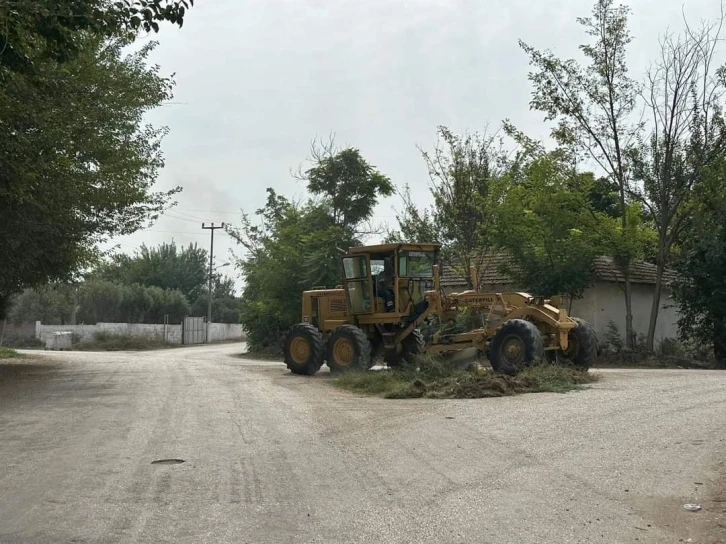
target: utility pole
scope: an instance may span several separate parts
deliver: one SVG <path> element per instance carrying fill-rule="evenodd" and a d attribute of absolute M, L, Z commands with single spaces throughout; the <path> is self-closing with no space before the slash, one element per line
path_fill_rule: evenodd
<path fill-rule="evenodd" d="M 209 263 L 208 286 L 208 300 L 207 317 L 206 338 L 206 342 L 209 343 L 209 338 L 210 326 L 212 318 L 212 282 L 214 249 L 213 246 L 213 241 L 214 231 L 218 229 L 222 229 L 226 226 L 224 222 L 219 226 L 217 226 L 213 223 L 207 227 L 206 223 L 202 223 L 202 229 L 206 230 L 210 230 L 210 246 Z"/>

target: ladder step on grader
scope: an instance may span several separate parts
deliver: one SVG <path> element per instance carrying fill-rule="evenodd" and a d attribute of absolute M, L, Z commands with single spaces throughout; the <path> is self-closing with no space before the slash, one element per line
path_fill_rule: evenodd
<path fill-rule="evenodd" d="M 413 362 L 423 353 L 449 355 L 474 347 L 476 354 L 485 354 L 495 371 L 510 375 L 541 360 L 562 360 L 586 370 L 596 361 L 597 341 L 593 328 L 583 320 L 571 317 L 554 301 L 519 292 L 501 293 L 482 293 L 478 290 L 476 269 L 471 270 L 473 289 L 457 293 L 445 294 L 441 289 L 437 261 L 439 246 L 432 244 L 385 244 L 350 248 L 343 258 L 344 284 L 334 289 L 314 288 L 302 294 L 302 322 L 291 327 L 284 341 L 285 363 L 292 373 L 312 376 L 325 364 L 334 372 L 369 369 L 381 359 L 391 367 Z M 452 322 L 466 310 L 482 316 L 482 328 L 447 335 L 444 328 L 439 328 L 427 345 L 419 327 L 425 322 L 438 321 L 440 325 Z"/>

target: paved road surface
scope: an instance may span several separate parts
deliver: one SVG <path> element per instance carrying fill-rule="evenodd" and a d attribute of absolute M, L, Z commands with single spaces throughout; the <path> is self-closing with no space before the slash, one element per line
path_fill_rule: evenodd
<path fill-rule="evenodd" d="M 296 543 L 303 542 L 437 543 L 442 542 L 510 543 L 661 542 L 726 542 L 722 528 L 725 496 L 720 494 L 726 449 L 726 373 L 698 371 L 610 371 L 593 389 L 564 395 L 548 394 L 469 401 L 395 401 L 357 397 L 330 388 L 324 372 L 312 379 L 289 375 L 281 365 L 234 358 L 241 344 L 138 353 L 44 353 L 36 363 L 0 364 L 0 542 Z M 705 505 L 700 513 L 687 513 L 681 505 L 692 501 Z M 151 464 L 166 457 L 184 459 L 183 465 Z"/>

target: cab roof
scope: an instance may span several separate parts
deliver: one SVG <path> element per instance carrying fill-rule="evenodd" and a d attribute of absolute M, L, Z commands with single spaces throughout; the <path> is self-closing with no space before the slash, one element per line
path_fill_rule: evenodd
<path fill-rule="evenodd" d="M 385 244 L 353 247 L 349 248 L 348 254 L 360 254 L 382 252 L 391 252 L 399 250 L 407 251 L 438 251 L 440 246 L 437 244 L 421 243 L 423 244 L 409 243 L 393 243 L 389 244 Z"/>

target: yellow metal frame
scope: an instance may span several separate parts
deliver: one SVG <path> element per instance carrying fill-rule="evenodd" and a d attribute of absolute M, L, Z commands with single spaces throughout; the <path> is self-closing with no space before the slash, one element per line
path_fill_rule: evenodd
<path fill-rule="evenodd" d="M 470 269 L 473 289 L 446 295 L 440 289 L 440 268 L 436 264 L 433 269 L 434 289 L 424 292 L 429 307 L 412 322 L 399 330 L 385 342 L 388 347 L 399 349 L 401 342 L 429 317 L 439 316 L 442 325 L 452 321 L 464 310 L 486 313 L 486 326 L 466 332 L 446 336 L 441 329 L 434 334 L 433 341 L 425 350 L 429 353 L 438 353 L 474 347 L 481 351 L 485 351 L 501 323 L 514 319 L 523 319 L 534 323 L 541 332 L 546 349 L 567 350 L 569 332 L 578 326 L 564 308 L 558 308 L 548 300 L 541 299 L 524 292 L 483 293 L 479 291 L 478 276 L 475 267 Z M 413 302 L 409 301 L 404 308 L 397 307 L 395 312 L 380 312 L 373 288 L 370 266 L 370 253 L 394 252 L 395 272 L 395 285 L 398 290 L 398 251 L 412 250 L 437 251 L 438 246 L 433 244 L 382 244 L 350 248 L 345 257 L 366 255 L 368 266 L 368 285 L 373 299 L 370 313 L 351 315 L 348 294 L 346 288 L 326 289 L 316 289 L 304 292 L 302 306 L 303 322 L 312 323 L 325 334 L 345 323 L 355 324 L 373 335 L 378 325 L 397 324 L 411 312 Z M 397 306 L 400 296 L 396 296 Z"/>

